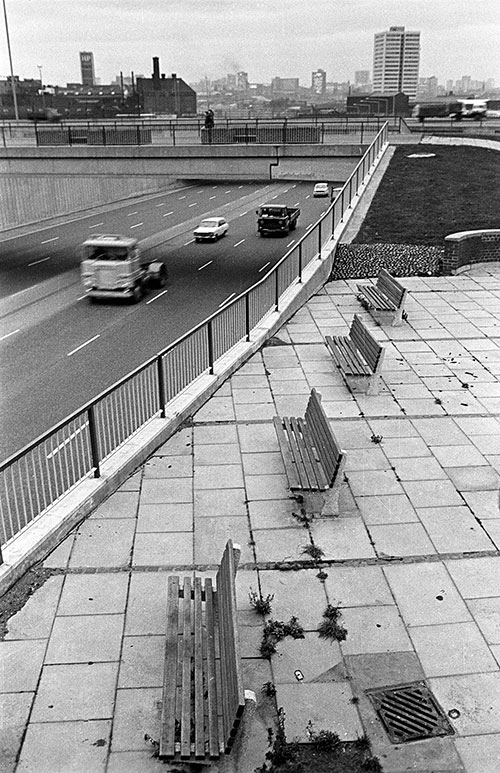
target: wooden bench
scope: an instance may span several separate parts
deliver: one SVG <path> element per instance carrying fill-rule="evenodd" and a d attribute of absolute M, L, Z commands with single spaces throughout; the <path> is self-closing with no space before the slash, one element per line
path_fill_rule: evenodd
<path fill-rule="evenodd" d="M 246 706 L 249 712 L 251 702 L 255 707 L 255 694 L 243 690 L 241 671 L 235 585 L 235 576 L 241 549 L 228 540 L 216 578 L 215 589 L 211 579 L 184 577 L 172 576 L 168 577 L 166 645 L 159 757 L 166 760 L 181 760 L 200 763 L 207 762 L 230 752 Z"/>
<path fill-rule="evenodd" d="M 321 403 L 321 395 L 312 388 L 304 418 L 286 417 L 273 419 L 290 489 L 294 496 L 304 496 L 306 505 L 306 511 L 319 512 L 330 515 L 338 513 L 338 499 L 343 477 L 343 470 L 345 463 L 345 454 L 341 449 L 329 423 Z"/>
<path fill-rule="evenodd" d="M 364 325 L 360 317 L 355 313 L 348 336 L 326 336 L 325 341 L 338 367 L 342 372 L 350 389 L 365 392 L 370 395 L 378 394 L 380 382 L 380 377 L 385 351 L 383 347 L 372 335 Z"/>
<path fill-rule="evenodd" d="M 393 326 L 399 326 L 402 322 L 404 310 L 404 305 L 407 295 L 407 291 L 385 268 L 381 268 L 377 278 L 376 284 L 357 285 L 358 294 L 358 298 L 368 309 L 374 318 L 383 325 L 389 323 Z"/>

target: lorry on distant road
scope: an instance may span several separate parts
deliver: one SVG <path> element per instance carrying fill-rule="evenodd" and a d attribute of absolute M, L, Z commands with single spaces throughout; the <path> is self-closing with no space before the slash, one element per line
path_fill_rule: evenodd
<path fill-rule="evenodd" d="M 272 233 L 278 233 L 287 234 L 291 231 L 295 230 L 300 212 L 299 207 L 290 207 L 285 204 L 264 204 L 256 211 L 258 218 L 257 224 L 260 235 Z"/>
<path fill-rule="evenodd" d="M 421 122 L 428 118 L 448 117 L 458 122 L 464 118 L 471 118 L 475 120 L 480 120 L 486 117 L 487 105 L 486 100 L 470 99 L 456 99 L 454 100 L 444 100 L 432 102 L 423 102 L 416 104 L 413 110 L 412 117 L 416 118 Z"/>
<path fill-rule="evenodd" d="M 123 298 L 135 303 L 140 300 L 148 286 L 162 288 L 167 282 L 167 271 L 163 261 L 147 259 L 142 255 L 136 239 L 118 235 L 94 234 L 81 245 L 81 277 L 86 296 L 92 301 L 101 298 Z"/>

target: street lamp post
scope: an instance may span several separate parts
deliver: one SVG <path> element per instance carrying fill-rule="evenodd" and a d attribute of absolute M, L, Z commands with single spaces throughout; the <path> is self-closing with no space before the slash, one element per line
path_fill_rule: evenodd
<path fill-rule="evenodd" d="M 3 0 L 3 5 L 5 24 L 6 35 L 10 67 L 11 75 L 11 80 L 13 99 L 15 118 L 16 121 L 19 121 L 19 116 L 18 109 L 17 98 L 13 68 L 9 34 L 8 25 L 7 13 L 6 8 L 6 4 L 5 0 Z"/>

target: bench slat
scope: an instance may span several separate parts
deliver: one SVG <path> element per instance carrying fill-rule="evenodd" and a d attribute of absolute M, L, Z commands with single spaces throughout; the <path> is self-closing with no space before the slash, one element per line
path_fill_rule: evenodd
<path fill-rule="evenodd" d="M 284 462 L 289 484 L 291 490 L 301 488 L 295 461 L 293 458 L 290 447 L 288 443 L 286 435 L 283 428 L 282 419 L 279 417 L 273 417 L 273 423 L 275 428 L 280 449 Z"/>
<path fill-rule="evenodd" d="M 191 667 L 192 647 L 191 624 L 191 578 L 184 577 L 182 613 L 183 623 L 183 636 L 180 644 L 182 680 L 181 691 L 181 757 L 190 757 L 191 753 Z"/>
<path fill-rule="evenodd" d="M 289 421 L 292 428 L 294 440 L 296 444 L 297 452 L 300 457 L 301 463 L 304 470 L 305 478 L 304 483 L 306 488 L 317 487 L 317 482 L 316 469 L 317 462 L 311 454 L 311 449 L 309 449 L 303 435 L 303 423 L 298 419 L 294 417 L 290 417 Z"/>
<path fill-rule="evenodd" d="M 168 579 L 167 594 L 167 620 L 164 671 L 162 719 L 161 717 L 162 731 L 160 741 L 160 755 L 173 758 L 175 751 L 175 727 L 177 684 L 178 644 L 179 591 L 179 577 L 171 575 Z"/>
<path fill-rule="evenodd" d="M 302 434 L 306 442 L 305 451 L 309 456 L 312 462 L 310 462 L 314 469 L 315 477 L 315 487 L 319 490 L 325 490 L 328 486 L 327 478 L 323 469 L 320 456 L 318 452 L 318 444 L 316 438 L 313 438 L 313 434 L 310 425 L 305 424 L 303 420 L 299 418 L 298 421 L 300 424 Z"/>
<path fill-rule="evenodd" d="M 330 487 L 334 481 L 342 452 L 338 445 L 325 413 L 317 398 L 308 408 L 307 417 L 307 424 L 311 427 L 311 431 L 315 439 L 316 448 L 320 457 L 321 464 L 325 472 L 327 485 Z"/>
<path fill-rule="evenodd" d="M 210 757 L 216 757 L 220 754 L 217 703 L 216 675 L 215 656 L 215 625 L 214 592 L 211 578 L 206 578 L 204 587 L 205 593 L 206 644 L 207 654 L 207 705 L 208 737 L 209 753 Z"/>
<path fill-rule="evenodd" d="M 298 482 L 296 487 L 298 490 L 302 490 L 310 485 L 310 482 L 307 470 L 304 464 L 301 451 L 299 445 L 301 439 L 296 437 L 294 427 L 291 418 L 287 417 L 283 417 L 283 424 L 285 428 L 288 445 L 292 458 L 294 467 Z M 292 491 L 294 487 L 290 484 Z"/>
<path fill-rule="evenodd" d="M 200 577 L 196 577 L 194 581 L 194 708 L 195 756 L 200 757 L 205 757 L 205 731 L 203 689 L 204 664 L 203 649 L 203 638 L 202 625 L 203 621 L 202 612 L 202 585 Z"/>

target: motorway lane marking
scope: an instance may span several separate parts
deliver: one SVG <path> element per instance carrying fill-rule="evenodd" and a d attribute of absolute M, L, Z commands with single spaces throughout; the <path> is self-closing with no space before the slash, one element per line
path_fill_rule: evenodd
<path fill-rule="evenodd" d="M 157 208 L 161 207 L 166 206 L 166 202 L 165 202 L 155 205 Z"/>
<path fill-rule="evenodd" d="M 211 260 L 209 261 L 198 268 L 197 270 L 200 271 L 212 263 L 213 263 L 213 260 Z"/>
<path fill-rule="evenodd" d="M 215 199 L 217 196 L 214 195 L 214 196 L 209 197 L 209 200 Z"/>
<path fill-rule="evenodd" d="M 17 329 L 13 331 L 10 332 L 10 333 L 3 335 L 5 336 L 0 337 L 0 341 L 1 341 L 21 331 L 19 330 L 21 329 Z"/>
<path fill-rule="evenodd" d="M 243 243 L 246 240 L 244 239 L 241 240 L 232 246 L 236 247 Z"/>
<path fill-rule="evenodd" d="M 231 193 L 231 190 L 228 190 L 224 192 L 227 194 Z"/>
<path fill-rule="evenodd" d="M 59 240 L 59 237 L 55 237 L 41 242 L 41 244 L 45 244 Z"/>
<path fill-rule="evenodd" d="M 295 239 L 293 240 L 286 245 L 287 248 L 294 244 L 295 240 Z"/>
<path fill-rule="evenodd" d="M 183 196 L 179 197 L 179 200 L 182 200 L 187 198 L 186 196 Z"/>
<path fill-rule="evenodd" d="M 128 218 L 129 217 L 135 215 L 139 212 L 137 211 L 133 211 L 135 212 L 127 213 Z"/>
<path fill-rule="evenodd" d="M 213 188 L 211 189 L 215 189 L 219 186 L 216 185 L 211 187 Z"/>
<path fill-rule="evenodd" d="M 87 420 L 82 426 L 69 435 L 67 439 L 65 440 L 50 453 L 46 456 L 47 460 L 50 460 L 72 440 L 89 426 L 89 422 Z"/>
<path fill-rule="evenodd" d="M 28 266 L 32 266 L 49 260 L 50 258 L 51 260 L 51 256 L 49 256 L 30 263 L 29 262 Z"/>
<path fill-rule="evenodd" d="M 232 298 L 237 294 L 234 292 L 226 298 L 223 302 L 218 305 L 218 308 L 220 308 L 224 305 Z"/>
<path fill-rule="evenodd" d="M 300 206 L 300 202 L 296 202 L 293 206 L 297 207 Z"/>
<path fill-rule="evenodd" d="M 76 348 L 67 354 L 68 357 L 71 356 L 86 346 L 100 337 L 100 334 L 97 334 L 97 335 L 93 337 Z"/>
<path fill-rule="evenodd" d="M 308 230 L 312 228 L 313 226 L 313 224 L 309 224 L 306 228 L 306 230 Z"/>
<path fill-rule="evenodd" d="M 153 302 L 164 295 L 168 292 L 168 289 L 163 291 L 150 300 L 146 301 L 146 305 L 147 305 Z"/>
<path fill-rule="evenodd" d="M 143 225 L 143 222 L 140 222 L 140 223 L 132 225 L 131 227 L 130 225 L 130 229 L 133 229 L 139 227 Z"/>
<path fill-rule="evenodd" d="M 173 211 L 169 211 L 171 212 L 168 212 L 162 215 L 164 217 L 168 216 L 173 214 Z"/>
<path fill-rule="evenodd" d="M 277 195 L 276 195 L 271 198 L 274 199 L 275 199 L 279 196 Z"/>
<path fill-rule="evenodd" d="M 193 203 L 189 205 L 188 206 L 188 207 L 192 207 L 197 206 L 197 202 Z"/>
<path fill-rule="evenodd" d="M 89 226 L 89 229 L 91 229 L 99 227 L 105 224 L 103 223 L 105 222 L 99 222 L 101 223 L 94 224 Z"/>
<path fill-rule="evenodd" d="M 244 212 L 240 214 L 239 217 L 242 217 L 246 215 L 247 213 L 248 215 L 248 212 Z"/>
<path fill-rule="evenodd" d="M 306 197 L 306 199 L 310 198 L 310 194 L 307 194 L 309 195 L 306 195 L 305 199 Z"/>
<path fill-rule="evenodd" d="M 196 240 L 192 239 L 191 240 L 185 243 L 184 242 L 184 246 L 186 246 L 192 243 L 194 243 L 194 241 Z"/>
<path fill-rule="evenodd" d="M 270 265 L 270 261 L 269 261 L 261 267 L 258 271 L 259 271 L 259 273 L 265 269 L 266 267 Z"/>

